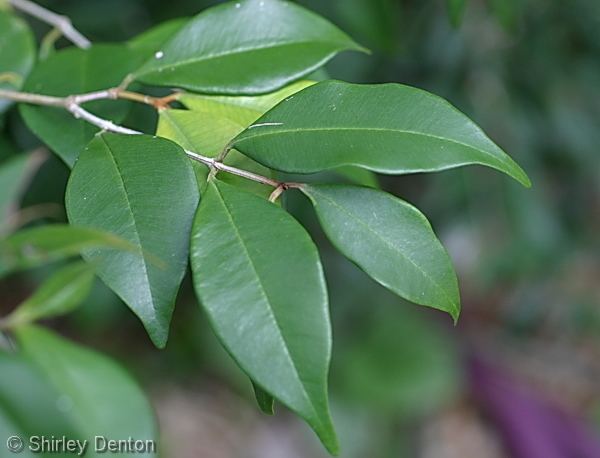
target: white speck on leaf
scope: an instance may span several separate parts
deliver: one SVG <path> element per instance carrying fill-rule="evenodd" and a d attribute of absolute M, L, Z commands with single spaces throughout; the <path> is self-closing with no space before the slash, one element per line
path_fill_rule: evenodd
<path fill-rule="evenodd" d="M 155 58 L 158 59 L 162 59 L 164 56 L 164 52 L 162 51 L 157 51 L 155 54 Z"/>

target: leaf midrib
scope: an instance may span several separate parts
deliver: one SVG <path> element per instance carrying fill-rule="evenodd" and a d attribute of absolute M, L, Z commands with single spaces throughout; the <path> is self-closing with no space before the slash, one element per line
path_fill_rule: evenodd
<path fill-rule="evenodd" d="M 234 146 L 246 140 L 255 139 L 261 137 L 299 133 L 314 132 L 326 132 L 330 131 L 334 132 L 338 131 L 342 132 L 351 131 L 363 131 L 384 132 L 398 134 L 403 134 L 436 139 L 442 141 L 459 145 L 469 149 L 483 153 L 500 162 L 507 167 L 513 168 L 515 166 L 510 162 L 506 161 L 505 153 L 499 149 L 502 154 L 497 156 L 489 151 L 457 140 L 433 134 L 404 129 L 375 128 L 369 127 L 337 127 L 333 128 L 327 127 L 315 127 L 291 129 L 273 129 L 269 132 L 255 133 L 257 131 L 253 131 L 245 136 L 244 134 L 252 128 L 253 124 L 244 132 L 238 136 L 239 141 L 234 141 Z"/>
<path fill-rule="evenodd" d="M 247 46 L 225 51 L 218 53 L 209 54 L 199 57 L 197 56 L 189 59 L 183 60 L 168 64 L 163 61 L 163 66 L 152 66 L 145 70 L 142 68 L 138 76 L 150 75 L 162 71 L 167 68 L 175 68 L 184 67 L 187 65 L 201 63 L 216 59 L 234 56 L 240 54 L 295 45 L 311 44 L 336 46 L 338 49 L 351 48 L 350 46 L 342 42 L 319 40 L 300 40 L 298 41 L 284 41 L 262 46 L 252 47 Z M 154 58 L 151 58 L 150 63 L 155 62 Z"/>
<path fill-rule="evenodd" d="M 125 200 L 131 216 L 131 220 L 133 221 L 134 234 L 139 245 L 142 248 L 142 244 L 140 232 L 139 232 L 135 216 L 125 181 L 118 164 L 106 139 L 101 135 L 99 136 L 106 147 L 108 154 L 114 165 L 125 196 Z M 154 314 L 153 320 L 157 323 L 158 312 L 155 304 L 155 300 L 149 279 L 149 272 L 147 263 L 143 249 L 140 252 L 144 274 L 144 282 L 146 285 L 150 294 L 151 304 Z"/>
<path fill-rule="evenodd" d="M 237 227 L 230 209 L 217 186 L 213 184 L 215 190 L 232 226 L 234 232 L 241 246 L 251 268 L 255 275 L 256 281 L 260 289 L 262 295 L 268 306 L 267 309 L 274 323 L 280 338 L 283 343 L 284 350 L 294 370 L 294 375 L 302 389 L 302 393 L 312 410 L 313 418 L 318 421 L 319 417 L 310 397 L 307 392 L 295 362 L 291 355 L 287 343 L 277 319 L 276 315 L 273 311 L 269 297 L 263 284 L 261 278 L 243 239 Z"/>
<path fill-rule="evenodd" d="M 347 214 L 353 219 L 358 222 L 395 252 L 408 261 L 428 279 L 430 283 L 432 283 L 449 301 L 452 306 L 455 313 L 460 312 L 457 304 L 439 283 L 424 270 L 411 258 L 405 254 L 396 247 L 382 235 L 373 229 L 362 219 L 352 212 L 329 197 L 317 190 L 316 193 L 314 187 L 310 187 L 310 189 L 322 198 L 326 199 L 333 205 Z"/>

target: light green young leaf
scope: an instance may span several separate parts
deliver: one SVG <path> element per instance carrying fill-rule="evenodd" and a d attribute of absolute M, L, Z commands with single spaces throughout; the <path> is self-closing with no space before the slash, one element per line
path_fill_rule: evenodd
<path fill-rule="evenodd" d="M 292 96 L 296 93 L 314 84 L 314 81 L 306 80 L 301 80 L 286 86 L 276 91 L 262 95 L 246 96 L 207 95 L 203 94 L 182 93 L 178 100 L 190 110 L 205 113 L 213 113 L 221 117 L 228 119 L 237 124 L 245 128 L 251 124 L 276 105 L 282 101 Z"/>
<path fill-rule="evenodd" d="M 239 94 L 256 94 L 272 91 L 308 74 L 324 64 L 342 50 L 363 50 L 345 34 L 325 19 L 293 3 L 279 0 L 242 0 L 238 2 L 230 2 L 205 10 L 193 19 L 144 65 L 135 73 L 141 82 L 158 85 L 176 86 L 204 93 Z"/>
<path fill-rule="evenodd" d="M 252 380 L 252 384 L 257 404 L 262 412 L 268 415 L 274 415 L 274 398 L 269 394 L 265 391 Z"/>
<path fill-rule="evenodd" d="M 0 11 L 0 89 L 13 90 L 19 90 L 22 86 L 25 79 L 33 66 L 35 59 L 35 41 L 32 33 L 28 26 L 23 20 L 7 11 Z M 0 100 L 0 114 L 8 107 L 11 102 L 4 100 Z"/>
<path fill-rule="evenodd" d="M 126 240 L 138 248 L 137 253 L 102 249 L 86 250 L 83 258 L 94 262 L 98 276 L 119 295 L 141 320 L 155 345 L 162 348 L 166 344 L 175 298 L 186 269 L 189 249 L 189 235 L 199 196 L 197 184 L 189 161 L 181 148 L 169 140 L 142 135 L 128 136 L 104 133 L 96 137 L 81 155 L 71 175 L 66 191 L 66 208 L 71 223 L 106 231 Z"/>
<path fill-rule="evenodd" d="M 93 229 L 59 224 L 49 225 L 22 230 L 4 239 L 0 239 L 0 278 L 13 272 L 39 266 L 78 255 L 85 250 L 103 248 L 111 248 L 115 250 L 137 251 L 138 247 L 125 240 L 107 232 Z"/>
<path fill-rule="evenodd" d="M 314 83 L 310 81 L 300 81 L 272 93 L 263 95 L 234 97 L 230 96 L 215 96 L 183 93 L 178 100 L 186 106 L 187 110 L 168 109 L 160 111 L 156 135 L 172 140 L 187 149 L 200 152 L 206 156 L 214 157 L 224 150 L 228 143 L 238 134 L 272 108 L 287 97 Z M 266 176 L 274 175 L 270 170 L 236 151 L 230 151 L 225 160 L 226 164 Z M 260 184 L 232 175 L 222 175 L 220 179 L 256 194 L 267 197 L 271 190 Z M 209 172 L 205 166 L 198 164 L 195 169 L 200 185 L 204 186 Z"/>
<path fill-rule="evenodd" d="M 337 452 L 338 444 L 328 409 L 327 378 L 331 349 L 331 335 L 326 287 L 318 254 L 313 242 L 296 220 L 279 207 L 261 198 L 223 183 L 210 181 L 195 219 L 192 238 L 191 261 L 195 288 L 199 299 L 218 337 L 246 374 L 268 393 L 305 419 L 332 453 Z"/>
<path fill-rule="evenodd" d="M 530 186 L 530 181 L 524 171 L 504 152 L 489 139 L 478 126 L 443 99 L 419 89 L 397 84 L 359 85 L 333 81 L 314 84 L 279 104 L 238 136 L 232 143 L 232 147 L 268 167 L 291 173 L 312 173 L 347 165 L 360 166 L 370 170 L 387 174 L 400 174 L 436 171 L 472 164 L 485 165 L 506 173 L 526 186 Z"/>
<path fill-rule="evenodd" d="M 82 262 L 77 262 L 60 269 L 47 280 L 26 300 L 13 312 L 2 321 L 5 327 L 10 328 L 33 322 L 40 319 L 49 318 L 68 313 L 75 309 L 87 298 L 94 281 L 94 267 Z"/>
<path fill-rule="evenodd" d="M 183 93 L 178 100 L 186 106 L 188 110 L 170 109 L 160 111 L 157 135 L 173 140 L 186 149 L 197 151 L 207 156 L 214 157 L 224 150 L 227 144 L 237 135 L 263 114 L 282 100 L 313 83 L 309 81 L 301 81 L 285 87 L 273 93 L 257 96 L 212 96 Z M 270 170 L 236 151 L 231 151 L 225 160 L 226 164 L 266 176 L 273 175 Z M 234 176 L 222 175 L 221 180 L 266 197 L 271 191 L 263 185 Z M 200 184 L 204 185 L 208 172 L 205 166 L 197 165 L 196 170 Z"/>
<path fill-rule="evenodd" d="M 24 91 L 61 97 L 106 89 L 117 86 L 132 69 L 135 64 L 134 53 L 124 45 L 95 45 L 91 48 L 86 50 L 74 48 L 59 51 L 37 65 L 26 82 Z M 63 108 L 28 105 L 22 104 L 20 109 L 27 126 L 60 157 L 69 167 L 73 166 L 78 156 L 99 129 L 85 121 L 76 119 Z M 98 116 L 119 123 L 124 119 L 129 108 L 129 103 L 121 100 L 101 100 L 87 103 L 85 107 Z"/>
<path fill-rule="evenodd" d="M 437 238 L 425 216 L 411 205 L 387 193 L 374 189 L 341 185 L 311 185 L 301 188 L 313 204 L 325 233 L 335 246 L 345 255 L 376 281 L 400 296 L 412 302 L 448 312 L 456 322 L 460 311 L 460 299 L 456 276 L 449 257 L 447 253 Z"/>
<path fill-rule="evenodd" d="M 140 440 L 157 440 L 157 426 L 152 409 L 140 388 L 123 369 L 104 356 L 92 351 L 78 346 L 44 329 L 33 326 L 25 326 L 16 329 L 16 336 L 23 358 L 42 374 L 42 378 L 59 395 L 53 398 L 60 413 L 58 421 L 63 417 L 72 425 L 79 437 L 93 440 L 97 436 L 103 436 L 109 439 L 126 439 L 130 437 Z M 28 404 L 28 416 L 39 415 L 36 404 Z M 95 453 L 92 447 L 85 456 L 102 457 L 106 454 Z M 155 457 L 157 453 L 142 453 L 137 456 Z"/>

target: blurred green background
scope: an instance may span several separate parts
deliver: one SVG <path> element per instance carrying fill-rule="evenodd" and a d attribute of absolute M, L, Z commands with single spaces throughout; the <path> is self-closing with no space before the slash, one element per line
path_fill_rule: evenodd
<path fill-rule="evenodd" d="M 343 54 L 326 67 L 332 77 L 355 82 L 399 82 L 419 87 L 445 97 L 473 119 L 527 170 L 535 186 L 528 191 L 500 174 L 475 167 L 432 174 L 380 179 L 382 186 L 421 208 L 452 255 L 461 283 L 463 314 L 456 328 L 444 314 L 411 305 L 384 291 L 331 249 L 316 223 L 310 207 L 300 196 L 291 196 L 287 203 L 321 246 L 330 292 L 334 342 L 330 389 L 334 418 L 339 430 L 343 457 L 507 457 L 550 458 L 524 444 L 534 434 L 552 438 L 553 428 L 539 419 L 557 414 L 592 442 L 600 437 L 600 4 L 595 0 L 471 0 L 460 24 L 452 24 L 444 0 L 307 0 L 299 2 L 326 16 L 372 50 L 372 55 Z M 280 406 L 275 417 L 262 416 L 255 407 L 250 384 L 217 343 L 197 305 L 188 278 L 179 297 L 167 350 L 160 352 L 152 347 L 141 325 L 108 289 L 98 283 L 81 311 L 50 323 L 61 332 L 110 355 L 128 366 L 150 395 L 160 420 L 166 457 L 217 458 L 321 457 L 326 454 L 306 426 Z M 105 0 L 59 0 L 39 2 L 72 18 L 75 25 L 94 41 L 122 41 L 166 19 L 193 15 L 215 1 Z M 62 203 L 68 170 L 52 156 L 44 162 L 21 204 Z M 45 268 L 0 284 L 2 315 L 12 308 L 48 273 Z M 22 151 L 38 145 L 14 111 L 2 126 L 2 138 Z M 153 113 L 144 106 L 134 108 L 129 123 L 153 125 Z M 555 446 L 556 457 L 598 457 L 591 452 Z M 528 435 L 515 432 L 515 417 L 529 418 Z M 519 409 L 507 413 L 506 406 L 523 394 Z M 43 24 L 30 21 L 40 38 L 48 29 Z"/>

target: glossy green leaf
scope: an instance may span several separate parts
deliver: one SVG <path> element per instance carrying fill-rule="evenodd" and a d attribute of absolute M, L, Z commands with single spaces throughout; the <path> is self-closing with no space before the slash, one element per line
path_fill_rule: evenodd
<path fill-rule="evenodd" d="M 17 16 L 5 11 L 0 11 L 0 89 L 13 90 L 18 90 L 22 87 L 24 80 L 33 66 L 35 59 L 35 41 L 32 33 L 27 24 Z M 11 102 L 4 100 L 0 100 L 0 114 L 8 107 Z"/>
<path fill-rule="evenodd" d="M 161 23 L 154 27 L 135 37 L 128 42 L 128 46 L 135 52 L 136 59 L 141 58 L 141 63 L 154 56 L 156 52 L 160 51 L 164 44 L 182 28 L 189 20 L 189 18 L 177 18 Z"/>
<path fill-rule="evenodd" d="M 132 69 L 135 64 L 133 52 L 124 45 L 96 45 L 87 50 L 71 48 L 58 52 L 37 65 L 26 82 L 24 91 L 56 96 L 66 96 L 106 89 L 117 86 Z M 45 143 L 62 158 L 67 165 L 72 167 L 81 152 L 99 129 L 85 121 L 76 119 L 68 112 L 62 108 L 26 105 L 21 105 L 21 113 L 28 127 Z M 101 100 L 87 103 L 84 107 L 99 117 L 121 123 L 127 113 L 130 104 L 121 100 Z"/>
<path fill-rule="evenodd" d="M 254 382 L 252 380 L 252 384 L 256 400 L 259 407 L 262 412 L 268 415 L 274 415 L 274 398 Z"/>
<path fill-rule="evenodd" d="M 350 38 L 325 19 L 293 3 L 279 0 L 243 0 L 222 4 L 206 10 L 193 19 L 140 69 L 136 72 L 138 79 L 145 83 L 181 87 L 205 93 L 254 94 L 272 91 L 308 74 L 324 64 L 337 53 L 344 50 L 362 50 Z"/>
<path fill-rule="evenodd" d="M 458 26 L 461 23 L 467 3 L 467 0 L 447 0 L 448 13 L 451 21 L 454 26 Z"/>
<path fill-rule="evenodd" d="M 470 164 L 485 165 L 506 173 L 526 186 L 530 185 L 529 179 L 520 167 L 485 135 L 481 129 L 446 101 L 422 90 L 398 84 L 359 85 L 333 81 L 326 81 L 307 88 L 279 104 L 237 137 L 232 143 L 233 147 L 266 166 L 286 172 L 297 173 L 312 173 L 347 165 L 357 165 L 376 172 L 391 174 L 437 171 Z"/>
<path fill-rule="evenodd" d="M 92 287 L 94 279 L 94 267 L 78 261 L 59 270 L 41 285 L 37 290 L 3 321 L 6 327 L 13 327 L 35 321 L 68 313 L 78 307 L 87 297 Z"/>
<path fill-rule="evenodd" d="M 157 440 L 157 428 L 152 409 L 139 387 L 123 369 L 104 356 L 90 350 L 78 346 L 44 329 L 33 326 L 25 326 L 16 330 L 17 341 L 23 357 L 42 374 L 44 379 L 59 395 L 54 401 L 63 417 L 67 418 L 75 428 L 79 437 L 94 441 L 95 436 L 103 436 L 109 439 L 125 439 L 131 437 L 137 440 Z M 92 443 L 90 451 L 86 456 L 106 456 L 94 452 Z M 39 415 L 35 405 L 31 405 L 30 415 Z M 143 453 L 136 456 L 155 457 L 156 453 Z"/>
<path fill-rule="evenodd" d="M 437 238 L 425 216 L 411 205 L 385 192 L 368 188 L 340 185 L 309 185 L 301 189 L 311 199 L 324 230 L 331 241 L 339 250 L 375 280 L 398 295 L 415 303 L 446 311 L 456 320 L 460 311 L 460 301 L 457 280 L 449 256 Z"/>
<path fill-rule="evenodd" d="M 85 250 L 103 248 L 111 248 L 115 250 L 136 251 L 138 247 L 125 240 L 107 232 L 93 229 L 68 225 L 54 224 L 22 230 L 0 241 L 0 278 L 10 273 L 17 271 L 35 267 L 81 254 Z"/>
<path fill-rule="evenodd" d="M 154 343 L 161 348 L 166 344 L 175 298 L 186 269 L 189 249 L 189 236 L 199 194 L 192 168 L 183 150 L 171 141 L 144 135 L 119 135 L 106 133 L 98 136 L 85 149 L 73 170 L 67 187 L 66 200 L 67 212 L 71 223 L 110 232 L 138 247 L 137 253 L 102 249 L 85 251 L 84 258 L 93 261 L 98 275 L 140 318 Z"/>
<path fill-rule="evenodd" d="M 263 199 L 223 183 L 210 182 L 194 222 L 191 258 L 195 289 L 216 333 L 229 352 L 245 372 L 261 387 L 306 420 L 330 451 L 337 452 L 337 441 L 329 413 L 327 395 L 327 377 L 331 348 L 331 336 L 326 287 L 316 247 L 299 223 L 279 207 Z"/>

